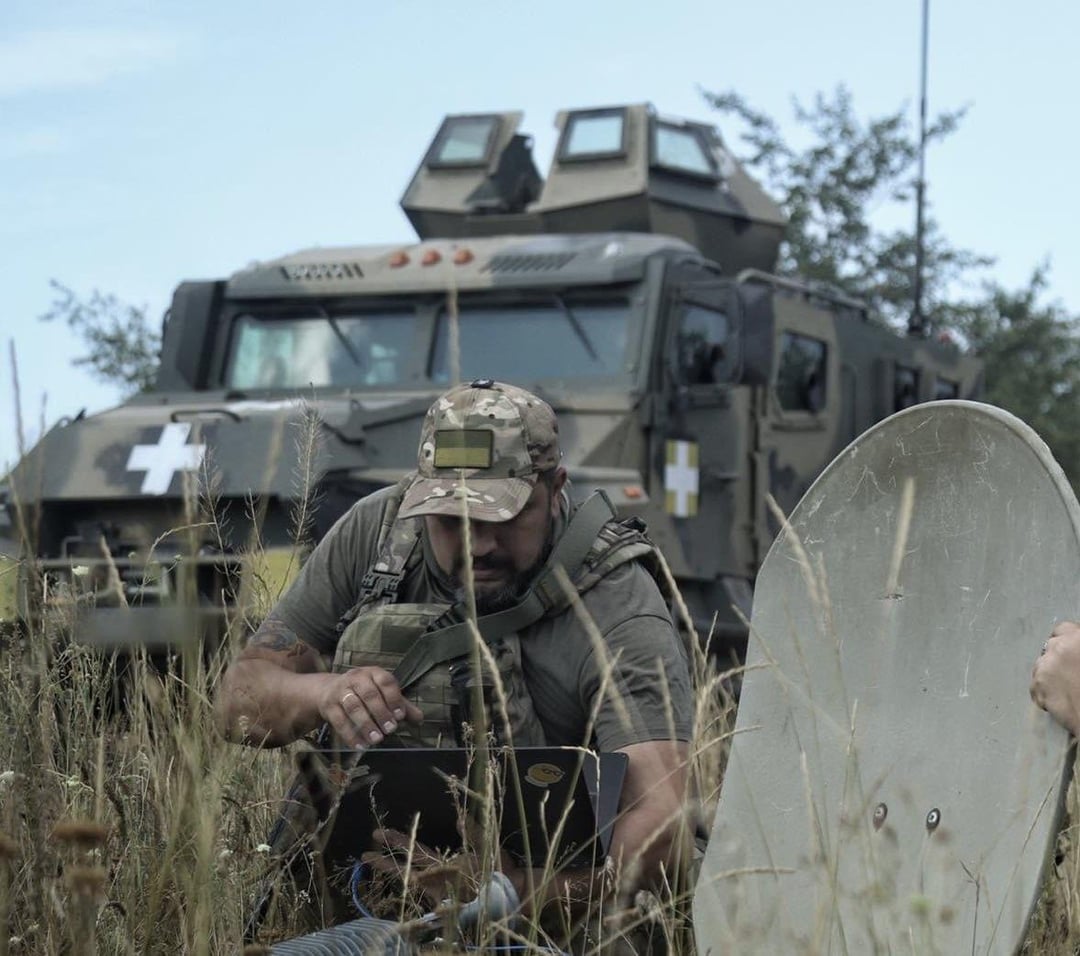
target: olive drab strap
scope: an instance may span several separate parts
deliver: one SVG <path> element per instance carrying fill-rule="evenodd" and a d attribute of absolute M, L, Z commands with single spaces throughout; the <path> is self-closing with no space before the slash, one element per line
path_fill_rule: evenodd
<path fill-rule="evenodd" d="M 665 600 L 670 603 L 670 589 L 659 567 L 659 561 L 655 547 L 647 536 L 644 523 L 639 517 L 633 516 L 628 518 L 609 522 L 602 527 L 580 568 L 572 578 L 576 591 L 583 593 L 621 564 L 634 560 L 638 560 L 655 580 Z"/>
<path fill-rule="evenodd" d="M 562 610 L 569 605 L 571 597 L 558 576 L 560 568 L 573 579 L 585 563 L 601 531 L 615 516 L 614 509 L 606 495 L 598 491 L 589 497 L 572 516 L 539 576 L 521 602 L 505 610 L 479 617 L 475 624 L 482 640 L 489 645 L 508 634 L 517 633 L 550 613 Z M 473 649 L 472 622 L 461 621 L 425 635 L 414 643 L 394 669 L 394 674 L 402 688 L 406 688 L 430 669 L 442 663 L 469 655 Z"/>

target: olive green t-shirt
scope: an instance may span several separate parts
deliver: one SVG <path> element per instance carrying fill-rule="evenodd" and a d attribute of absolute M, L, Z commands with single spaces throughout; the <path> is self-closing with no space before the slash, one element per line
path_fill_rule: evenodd
<path fill-rule="evenodd" d="M 649 573 L 635 561 L 617 567 L 582 595 L 583 616 L 572 608 L 532 625 L 520 633 L 524 675 L 549 745 L 591 745 L 607 752 L 644 741 L 661 739 L 690 740 L 693 702 L 686 658 L 660 591 Z M 333 527 L 310 555 L 296 580 L 271 613 L 322 654 L 332 656 L 339 635 L 336 626 L 343 615 L 358 602 L 361 578 L 375 561 L 377 538 L 383 512 L 396 490 L 388 487 L 358 501 Z M 397 594 L 400 601 L 414 603 L 449 601 L 438 574 L 425 559 L 406 575 Z M 592 739 L 585 739 L 592 719 Z"/>

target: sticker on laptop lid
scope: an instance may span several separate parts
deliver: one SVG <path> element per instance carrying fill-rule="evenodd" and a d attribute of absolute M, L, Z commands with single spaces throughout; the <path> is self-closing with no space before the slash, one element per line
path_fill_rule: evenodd
<path fill-rule="evenodd" d="M 554 764 L 545 762 L 530 765 L 526 770 L 525 779 L 529 783 L 539 787 L 546 787 L 559 782 L 565 776 L 564 771 Z"/>

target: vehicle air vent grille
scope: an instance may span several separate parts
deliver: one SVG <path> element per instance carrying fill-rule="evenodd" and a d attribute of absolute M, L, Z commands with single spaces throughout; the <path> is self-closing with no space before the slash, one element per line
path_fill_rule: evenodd
<path fill-rule="evenodd" d="M 329 281 L 362 278 L 364 274 L 357 263 L 339 262 L 328 262 L 326 263 L 295 263 L 282 266 L 282 272 L 285 278 L 290 281 Z"/>
<path fill-rule="evenodd" d="M 576 256 L 575 252 L 563 253 L 494 255 L 482 271 L 493 273 L 551 272 L 563 268 Z"/>

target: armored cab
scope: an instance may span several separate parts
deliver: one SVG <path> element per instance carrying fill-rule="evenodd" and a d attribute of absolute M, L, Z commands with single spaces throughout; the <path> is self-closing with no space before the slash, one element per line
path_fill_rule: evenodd
<path fill-rule="evenodd" d="M 457 381 L 492 377 L 527 387 L 550 401 L 559 415 L 564 456 L 577 497 L 601 487 L 623 513 L 641 516 L 669 560 L 699 633 L 723 653 L 739 652 L 757 569 L 778 526 L 769 498 L 787 511 L 836 453 L 870 424 L 915 401 L 979 395 L 980 365 L 952 346 L 896 334 L 871 321 L 863 303 L 772 273 L 784 227 L 783 213 L 727 152 L 718 133 L 706 125 L 661 117 L 645 104 L 564 111 L 555 118 L 559 136 L 546 178 L 537 171 L 519 112 L 446 117 L 405 191 L 401 204 L 419 235 L 416 242 L 307 250 L 250 266 L 223 280 L 181 283 L 166 319 L 157 387 L 109 412 L 58 424 L 18 468 L 11 483 L 12 516 L 44 585 L 20 589 L 77 618 L 77 636 L 107 645 L 212 637 L 256 619 L 296 568 L 305 547 L 358 497 L 394 481 L 413 466 L 421 416 L 435 396 Z"/>

